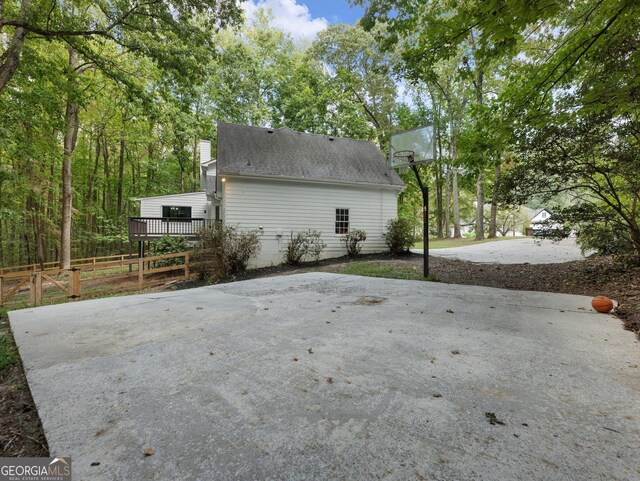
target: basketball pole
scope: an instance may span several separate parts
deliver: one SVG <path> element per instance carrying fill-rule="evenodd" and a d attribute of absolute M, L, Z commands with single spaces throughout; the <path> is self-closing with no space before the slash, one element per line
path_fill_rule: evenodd
<path fill-rule="evenodd" d="M 428 225 L 428 196 L 429 194 L 428 185 L 423 184 L 420 174 L 412 158 L 410 158 L 409 164 L 415 175 L 423 197 L 423 276 L 428 279 L 429 275 L 429 248 Z"/>

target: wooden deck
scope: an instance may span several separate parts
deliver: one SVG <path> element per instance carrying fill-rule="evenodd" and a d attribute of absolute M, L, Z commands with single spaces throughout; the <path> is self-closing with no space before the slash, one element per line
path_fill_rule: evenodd
<path fill-rule="evenodd" d="M 195 218 L 174 218 L 166 217 L 162 218 L 142 217 L 130 217 L 128 224 L 129 241 L 141 241 L 154 240 L 166 235 L 173 236 L 182 236 L 186 238 L 195 238 L 202 229 L 211 225 L 215 222 L 213 219 Z"/>

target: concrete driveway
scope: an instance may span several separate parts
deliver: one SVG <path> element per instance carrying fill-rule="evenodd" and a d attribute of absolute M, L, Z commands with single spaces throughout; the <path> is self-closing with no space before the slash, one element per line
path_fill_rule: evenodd
<path fill-rule="evenodd" d="M 540 264 L 560 263 L 583 259 L 584 258 L 574 238 L 569 238 L 556 242 L 544 239 L 526 238 L 517 238 L 513 240 L 501 240 L 468 246 L 430 250 L 430 256 L 455 258 L 456 259 L 482 263 L 519 264 L 523 263 Z M 422 255 L 422 248 L 411 251 Z"/>
<path fill-rule="evenodd" d="M 640 345 L 614 316 L 593 313 L 587 297 L 316 273 L 254 280 L 183 291 L 96 300 L 10 312 L 10 319 L 52 454 L 73 456 L 74 480 L 516 480 L 631 480 L 640 478 L 640 403 Z"/>

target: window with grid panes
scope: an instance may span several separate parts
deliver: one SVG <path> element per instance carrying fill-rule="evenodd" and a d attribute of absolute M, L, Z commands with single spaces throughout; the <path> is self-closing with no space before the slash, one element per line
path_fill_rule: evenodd
<path fill-rule="evenodd" d="M 337 208 L 335 218 L 335 234 L 347 234 L 349 230 L 349 209 Z"/>

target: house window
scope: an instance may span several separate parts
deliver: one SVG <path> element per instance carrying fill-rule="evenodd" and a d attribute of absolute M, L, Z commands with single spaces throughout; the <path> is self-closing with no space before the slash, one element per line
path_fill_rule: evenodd
<path fill-rule="evenodd" d="M 349 209 L 337 208 L 335 216 L 335 234 L 347 234 L 349 230 Z"/>
<path fill-rule="evenodd" d="M 169 218 L 191 218 L 191 207 L 183 206 L 162 206 L 162 217 Z"/>
<path fill-rule="evenodd" d="M 545 219 L 546 217 L 546 212 L 542 212 L 542 218 Z"/>

